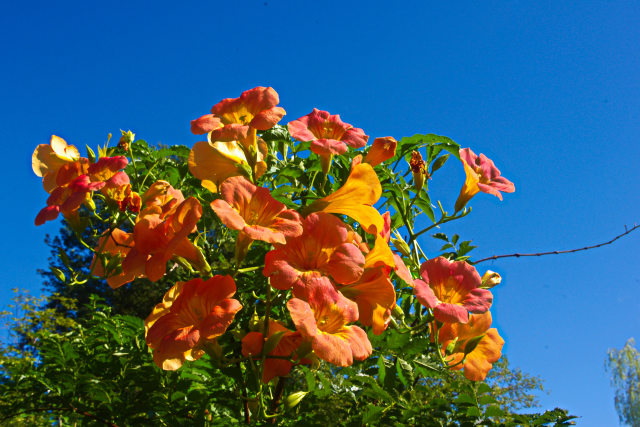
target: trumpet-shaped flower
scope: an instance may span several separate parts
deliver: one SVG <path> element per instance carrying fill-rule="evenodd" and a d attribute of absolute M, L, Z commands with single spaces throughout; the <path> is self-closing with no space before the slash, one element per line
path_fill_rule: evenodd
<path fill-rule="evenodd" d="M 231 177 L 224 181 L 220 188 L 222 199 L 217 199 L 210 204 L 212 208 L 220 218 L 224 224 L 233 229 L 240 231 L 236 243 L 236 260 L 243 259 L 249 246 L 253 240 L 260 240 L 273 244 L 285 244 L 285 237 L 298 237 L 302 232 L 302 219 L 296 211 L 289 209 L 282 203 L 274 199 L 266 188 L 255 186 L 243 177 Z"/>
<path fill-rule="evenodd" d="M 381 137 L 375 139 L 371 147 L 364 158 L 364 162 L 369 164 L 374 167 L 393 157 L 395 153 L 397 145 L 397 141 L 392 137 Z"/>
<path fill-rule="evenodd" d="M 157 212 L 150 212 L 147 207 L 138 218 L 133 231 L 134 247 L 129 251 L 122 264 L 123 272 L 129 275 L 137 275 L 144 267 L 144 274 L 150 280 L 155 282 L 165 275 L 166 269 L 166 264 L 174 255 L 184 258 L 200 269 L 204 267 L 204 260 L 200 251 L 187 237 L 191 233 L 196 230 L 196 225 L 202 214 L 202 208 L 197 199 L 190 197 L 178 205 L 173 213 L 165 216 Z"/>
<path fill-rule="evenodd" d="M 235 315 L 242 307 L 238 301 L 231 298 L 236 292 L 235 281 L 229 276 L 217 275 L 207 280 L 195 279 L 185 282 L 180 282 L 170 289 L 162 303 L 158 304 L 145 323 L 147 345 L 153 350 L 153 356 L 155 364 L 165 370 L 175 370 L 182 366 L 185 360 L 197 360 L 204 352 L 202 348 L 206 343 L 214 340 L 223 334 L 232 322 Z"/>
<path fill-rule="evenodd" d="M 265 341 L 269 338 L 278 340 L 276 345 L 266 356 L 264 364 L 262 380 L 265 383 L 278 376 L 287 376 L 293 367 L 293 362 L 279 357 L 291 357 L 293 360 L 298 358 L 294 354 L 302 342 L 302 337 L 300 333 L 289 330 L 279 322 L 270 319 L 268 331 L 268 337 L 266 340 L 262 332 L 249 332 L 242 340 L 242 354 L 246 357 L 250 355 L 255 356 L 260 356 L 263 352 Z M 273 337 L 277 334 L 281 335 L 278 337 Z M 268 356 L 275 356 L 273 359 Z M 305 359 L 301 362 L 305 363 Z"/>
<path fill-rule="evenodd" d="M 369 137 L 365 135 L 363 130 L 346 123 L 341 120 L 339 115 L 331 115 L 326 111 L 322 111 L 314 108 L 312 112 L 288 124 L 289 130 L 292 137 L 300 141 L 306 142 L 311 141 L 311 151 L 320 155 L 344 154 L 347 150 L 347 145 L 356 148 L 364 147 Z"/>
<path fill-rule="evenodd" d="M 481 288 L 481 278 L 474 267 L 463 261 L 450 261 L 443 257 L 439 257 L 426 261 L 421 265 L 420 272 L 422 279 L 415 280 L 415 295 L 421 304 L 433 310 L 436 320 L 448 323 L 467 323 L 469 318 L 469 312 L 478 314 L 488 311 L 492 303 L 493 296 L 490 291 Z"/>
<path fill-rule="evenodd" d="M 502 196 L 501 191 L 510 193 L 515 191 L 515 187 L 513 183 L 500 175 L 500 171 L 495 166 L 493 162 L 483 154 L 477 156 L 470 148 L 460 149 L 460 157 L 465 169 L 466 178 L 465 183 L 455 204 L 455 212 L 460 211 L 474 195 L 481 191 L 495 196 L 502 200 Z"/>
<path fill-rule="evenodd" d="M 132 271 L 124 272 L 121 265 L 121 261 L 127 256 L 135 244 L 132 234 L 116 228 L 110 232 L 106 232 L 99 240 L 92 263 L 91 268 L 92 273 L 97 276 L 106 278 L 107 282 L 112 289 L 117 288 L 137 278 L 145 277 L 144 265 L 140 265 L 137 271 Z M 106 267 L 104 262 L 106 259 Z"/>
<path fill-rule="evenodd" d="M 158 214 L 163 218 L 175 211 L 176 207 L 182 203 L 185 199 L 181 191 L 173 188 L 168 181 L 158 180 L 150 186 L 141 198 L 141 202 L 145 207 L 141 214 L 141 217 L 148 213 L 154 213 Z"/>
<path fill-rule="evenodd" d="M 297 330 L 301 333 L 303 339 L 310 342 L 313 350 L 318 357 L 332 364 L 343 367 L 352 365 L 353 360 L 365 360 L 372 352 L 372 348 L 365 332 L 357 326 L 346 326 L 358 319 L 358 309 L 356 304 L 337 292 L 327 277 L 312 278 L 307 288 L 307 300 L 293 298 L 288 301 L 287 306 Z"/>
<path fill-rule="evenodd" d="M 129 178 L 122 170 L 129 161 L 123 156 L 101 158 L 98 162 L 88 166 L 81 161 L 63 164 L 56 172 L 56 187 L 52 190 L 47 202 L 47 207 L 41 210 L 36 217 L 35 224 L 40 225 L 47 221 L 56 219 L 60 212 L 67 218 L 75 216 L 80 206 L 91 198 L 91 192 L 100 190 L 107 196 L 115 189 L 129 185 Z"/>
<path fill-rule="evenodd" d="M 359 310 L 359 322 L 366 326 L 373 326 L 373 332 L 377 335 L 381 334 L 387 327 L 391 317 L 391 311 L 395 305 L 396 299 L 394 287 L 389 277 L 391 271 L 394 266 L 395 261 L 392 253 L 384 238 L 378 237 L 373 249 L 366 254 L 365 259 L 364 272 L 358 281 L 352 284 L 339 287 L 339 291 L 348 298 L 356 302 Z"/>
<path fill-rule="evenodd" d="M 354 243 L 354 233 L 350 227 L 332 215 L 320 212 L 309 215 L 303 222 L 303 234 L 297 237 L 287 238 L 286 244 L 267 253 L 265 261 L 264 275 L 270 278 L 270 282 L 273 287 L 283 290 L 289 289 L 294 285 L 294 293 L 298 296 L 304 295 L 304 289 L 311 279 L 324 276 L 329 276 L 338 284 L 348 284 L 356 282 L 362 274 L 365 260 L 360 248 Z"/>
<path fill-rule="evenodd" d="M 220 119 L 224 125 L 233 124 L 248 126 L 261 131 L 270 129 L 281 120 L 286 113 L 284 109 L 276 106 L 279 102 L 279 97 L 276 91 L 270 87 L 257 87 L 243 92 L 239 98 L 228 98 L 221 101 L 212 107 L 211 113 Z"/>
<path fill-rule="evenodd" d="M 247 157 L 245 149 L 237 140 L 218 140 L 209 142 L 205 141 L 197 142 L 191 149 L 188 161 L 189 169 L 194 176 L 202 181 L 202 186 L 213 192 L 217 192 L 220 184 L 229 177 L 242 176 L 249 178 L 253 174 L 256 178 L 262 175 L 266 170 L 266 164 L 264 160 L 267 154 L 267 146 L 262 139 L 258 141 L 255 161 Z"/>
<path fill-rule="evenodd" d="M 384 221 L 377 209 L 373 207 L 382 194 L 382 189 L 376 173 L 369 164 L 362 163 L 354 166 L 345 184 L 333 193 L 312 203 L 307 210 L 311 212 L 319 211 L 330 213 L 347 215 L 359 223 L 362 228 L 369 233 L 374 235 L 383 231 Z"/>
<path fill-rule="evenodd" d="M 36 175 L 43 178 L 43 185 L 46 191 L 50 193 L 58 186 L 57 181 L 58 172 L 64 165 L 73 164 L 80 161 L 80 156 L 76 147 L 67 144 L 65 140 L 52 134 L 50 144 L 41 144 L 36 147 L 32 156 L 32 169 Z"/>
<path fill-rule="evenodd" d="M 286 244 L 285 237 L 296 237 L 302 234 L 302 220 L 298 213 L 288 208 L 282 203 L 274 199 L 266 188 L 256 186 L 242 177 L 232 177 L 224 181 L 220 188 L 222 198 L 212 202 L 211 207 L 221 219 L 224 224 L 233 229 L 241 231 L 253 240 L 261 240 L 273 244 Z"/>
<path fill-rule="evenodd" d="M 443 353 L 450 356 L 446 359 L 450 365 L 454 365 L 451 369 L 458 370 L 464 368 L 464 376 L 468 379 L 474 381 L 483 381 L 493 364 L 499 360 L 504 342 L 495 328 L 490 328 L 492 322 L 491 313 L 487 311 L 482 314 L 471 314 L 468 324 L 445 324 L 438 332 Z M 465 358 L 465 348 L 468 352 Z M 450 350 L 446 351 L 449 346 Z"/>

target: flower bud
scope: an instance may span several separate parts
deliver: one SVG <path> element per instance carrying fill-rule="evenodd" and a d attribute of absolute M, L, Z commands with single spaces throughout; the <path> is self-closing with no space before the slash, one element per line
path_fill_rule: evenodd
<path fill-rule="evenodd" d="M 487 270 L 482 277 L 482 283 L 481 287 L 487 289 L 493 288 L 495 286 L 501 283 L 501 276 L 497 273 L 490 270 Z"/>
<path fill-rule="evenodd" d="M 401 319 L 405 317 L 404 313 L 401 307 L 397 305 L 396 304 L 392 310 L 392 315 L 396 318 Z"/>
<path fill-rule="evenodd" d="M 135 134 L 130 131 L 131 130 L 124 132 L 126 131 L 121 130 L 122 135 L 118 143 L 118 146 L 125 151 L 128 151 L 131 143 L 133 143 L 133 142 L 135 138 Z"/>
<path fill-rule="evenodd" d="M 411 251 L 409 246 L 408 245 L 400 235 L 396 233 L 396 238 L 390 238 L 391 243 L 392 243 L 396 250 L 398 250 L 402 255 L 406 257 L 410 257 L 411 255 Z"/>
<path fill-rule="evenodd" d="M 418 151 L 413 151 L 409 164 L 412 171 L 415 190 L 418 194 L 424 186 L 425 176 L 427 176 L 427 172 L 426 165 L 421 155 Z"/>
<path fill-rule="evenodd" d="M 298 405 L 301 401 L 308 393 L 309 392 L 305 392 L 301 391 L 300 392 L 296 392 L 291 394 L 285 398 L 285 402 L 284 402 L 287 409 L 289 409 L 293 408 Z"/>

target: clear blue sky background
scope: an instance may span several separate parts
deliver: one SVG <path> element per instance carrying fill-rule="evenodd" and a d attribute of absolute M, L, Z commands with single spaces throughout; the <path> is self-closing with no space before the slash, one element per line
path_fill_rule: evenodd
<path fill-rule="evenodd" d="M 446 2 L 306 2 L 272 0 L 233 2 L 148 2 L 145 6 L 137 2 L 4 2 L 0 16 L 3 64 L 0 68 L 0 134 L 5 152 L 4 195 L 0 304 L 7 304 L 11 287 L 41 288 L 35 269 L 45 267 L 48 250 L 42 242 L 46 233 L 57 233 L 58 222 L 36 228 L 32 221 L 46 199 L 40 180 L 31 172 L 30 159 L 34 147 L 55 133 L 78 147 L 105 142 L 107 133 L 130 128 L 148 142 L 192 145 L 198 139 L 189 133 L 189 121 L 207 112 L 214 103 L 258 85 L 274 86 L 288 114 L 284 122 L 300 117 L 316 107 L 338 114 L 373 137 L 391 135 L 398 138 L 416 133 L 440 133 L 491 157 L 518 190 L 503 201 L 481 193 L 472 200 L 474 214 L 442 231 L 456 233 L 478 245 L 475 258 L 504 253 L 567 249 L 606 241 L 640 219 L 640 143 L 640 9 L 636 2 L 467 2 L 450 5 Z M 495 290 L 494 318 L 507 342 L 505 349 L 513 365 L 543 377 L 551 394 L 542 398 L 543 408 L 564 407 L 582 417 L 579 426 L 617 425 L 612 392 L 602 365 L 608 348 L 621 347 L 630 336 L 640 337 L 640 272 L 640 231 L 608 247 L 573 255 L 504 260 L 480 265 L 501 272 L 504 283 Z M 430 185 L 432 197 L 451 207 L 465 178 L 461 166 L 451 161 Z M 434 255 L 439 247 L 428 239 L 423 243 Z"/>

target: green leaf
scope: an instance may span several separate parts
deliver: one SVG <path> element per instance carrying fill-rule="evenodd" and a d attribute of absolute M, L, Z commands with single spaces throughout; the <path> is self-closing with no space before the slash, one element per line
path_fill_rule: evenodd
<path fill-rule="evenodd" d="M 441 156 L 435 160 L 432 166 L 431 170 L 430 175 L 432 175 L 445 164 L 448 159 L 450 155 L 451 154 L 447 154 L 443 156 Z"/>
<path fill-rule="evenodd" d="M 457 405 L 476 405 L 476 403 L 475 399 L 471 396 L 467 394 L 460 394 L 453 402 Z"/>
<path fill-rule="evenodd" d="M 396 361 L 396 370 L 399 379 L 405 387 L 409 387 L 413 379 L 413 369 L 409 363 L 402 359 L 398 357 Z"/>
<path fill-rule="evenodd" d="M 485 411 L 484 412 L 485 417 L 500 417 L 506 415 L 504 411 L 499 407 L 495 405 L 490 405 L 492 406 L 487 407 Z"/>
<path fill-rule="evenodd" d="M 366 425 L 367 424 L 375 421 L 375 425 L 379 425 L 379 420 L 378 416 L 383 410 L 384 412 L 384 407 L 378 406 L 372 404 L 368 404 L 364 411 L 362 419 L 362 423 Z"/>
<path fill-rule="evenodd" d="M 447 235 L 443 233 L 436 233 L 432 235 L 432 237 L 438 239 L 448 242 L 449 240 Z"/>

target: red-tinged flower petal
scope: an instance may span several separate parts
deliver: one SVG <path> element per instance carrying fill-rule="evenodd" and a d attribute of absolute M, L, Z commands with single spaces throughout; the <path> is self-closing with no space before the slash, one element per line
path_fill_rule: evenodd
<path fill-rule="evenodd" d="M 279 98 L 277 93 L 272 87 L 257 87 L 250 90 L 243 92 L 239 98 L 226 98 L 211 108 L 211 113 L 219 117 L 224 124 L 229 124 L 233 123 L 247 125 L 259 130 L 267 130 L 274 126 L 282 117 L 285 113 L 283 109 L 275 106 L 279 103 Z"/>
<path fill-rule="evenodd" d="M 89 166 L 88 173 L 92 181 L 106 181 L 109 179 L 120 170 L 124 169 L 128 163 L 128 159 L 123 156 L 117 156 L 115 157 L 102 157 L 95 163 Z"/>
<path fill-rule="evenodd" d="M 312 347 L 315 353 L 319 358 L 337 366 L 344 367 L 353 365 L 353 353 L 350 344 L 347 340 L 349 336 L 347 327 L 341 329 L 335 334 L 319 334 L 314 337 L 312 341 Z"/>
<path fill-rule="evenodd" d="M 438 320 L 442 322 L 457 323 L 467 323 L 469 318 L 469 314 L 467 309 L 461 305 L 442 303 L 444 304 L 439 304 L 433 309 L 434 317 Z"/>
<path fill-rule="evenodd" d="M 42 209 L 37 215 L 35 219 L 35 225 L 38 226 L 44 224 L 45 222 L 54 220 L 58 217 L 60 210 L 59 206 L 53 205 L 55 206 L 48 206 Z"/>
<path fill-rule="evenodd" d="M 495 166 L 493 162 L 483 154 L 477 156 L 470 148 L 460 149 L 460 157 L 464 167 L 466 176 L 465 183 L 455 204 L 455 210 L 460 211 L 472 197 L 480 191 L 497 196 L 502 201 L 502 197 L 500 191 L 509 192 L 514 192 L 515 188 L 514 184 L 505 178 L 500 176 L 500 172 Z"/>
<path fill-rule="evenodd" d="M 348 366 L 353 363 L 354 358 L 361 360 L 371 355 L 371 347 L 365 332 L 356 326 L 345 326 L 358 319 L 358 310 L 356 304 L 346 298 L 334 288 L 330 281 L 325 277 L 311 279 L 305 289 L 307 302 L 297 298 L 293 298 L 286 304 L 294 323 L 304 339 L 310 341 L 313 349 L 318 357 L 338 366 Z"/>
<path fill-rule="evenodd" d="M 207 280 L 196 279 L 183 283 L 179 283 L 170 290 L 161 304 L 157 305 L 153 312 L 146 321 L 146 339 L 148 344 L 154 351 L 154 360 L 156 364 L 164 369 L 178 369 L 184 361 L 197 359 L 203 353 L 200 348 L 205 342 L 210 341 L 222 335 L 233 320 L 234 316 L 242 307 L 237 301 L 225 297 L 232 296 L 235 291 L 235 284 L 230 276 L 215 276 Z"/>
<path fill-rule="evenodd" d="M 222 199 L 213 201 L 211 207 L 221 219 L 224 224 L 233 229 L 240 230 L 247 234 L 252 240 L 261 240 L 274 244 L 285 244 L 285 237 L 296 237 L 302 233 L 302 225 L 300 216 L 295 211 L 287 209 L 284 204 L 274 199 L 266 188 L 257 187 L 242 177 L 232 177 L 224 181 L 220 188 Z"/>
<path fill-rule="evenodd" d="M 338 155 L 346 153 L 348 149 L 347 145 L 343 142 L 334 140 L 326 139 L 318 139 L 312 141 L 310 147 L 311 151 L 321 156 Z"/>
<path fill-rule="evenodd" d="M 401 279 L 407 284 L 414 287 L 414 280 L 409 270 L 405 264 L 400 256 L 394 253 L 393 255 L 396 267 L 395 270 L 396 275 Z"/>
<path fill-rule="evenodd" d="M 129 185 L 130 183 L 130 179 L 127 174 L 123 171 L 118 171 L 120 172 L 115 173 L 110 179 L 106 181 L 106 187 L 111 188 L 119 187 Z"/>
<path fill-rule="evenodd" d="M 215 129 L 217 129 L 223 126 L 222 122 L 219 118 L 212 114 L 202 115 L 200 118 L 191 121 L 191 133 L 198 135 L 205 134 Z"/>
<path fill-rule="evenodd" d="M 297 330 L 301 332 L 304 337 L 314 337 L 319 333 L 313 311 L 307 302 L 297 298 L 292 298 L 286 304 Z"/>
<path fill-rule="evenodd" d="M 365 163 L 354 166 L 345 184 L 331 195 L 313 202 L 307 209 L 312 212 L 319 211 L 331 213 L 347 215 L 357 221 L 361 227 L 371 234 L 376 234 L 383 230 L 384 224 L 383 218 L 377 210 L 373 206 L 381 196 L 382 190 L 380 183 L 376 174 L 371 166 Z"/>
<path fill-rule="evenodd" d="M 354 148 L 359 148 L 365 146 L 368 139 L 363 130 L 343 122 L 338 115 L 330 115 L 328 112 L 319 110 L 314 108 L 312 112 L 288 124 L 289 130 L 292 137 L 300 141 L 331 140 L 338 142 L 342 142 Z M 324 150 L 328 149 L 329 143 L 326 142 L 315 146 L 318 150 Z M 314 145 L 312 145 L 312 151 L 322 155 L 324 153 L 313 150 Z M 331 146 L 335 147 L 337 144 L 331 142 Z"/>
<path fill-rule="evenodd" d="M 202 321 L 200 328 L 202 336 L 207 339 L 213 339 L 223 334 L 232 322 L 236 313 L 241 310 L 242 306 L 236 299 L 225 299 L 218 302 L 218 304 L 213 307 L 211 312 Z"/>
<path fill-rule="evenodd" d="M 436 319 L 445 322 L 455 322 L 466 323 L 468 319 L 468 312 L 479 313 L 485 312 L 490 308 L 492 301 L 492 294 L 488 290 L 480 289 L 481 279 L 474 267 L 462 261 L 450 261 L 443 257 L 439 257 L 422 263 L 420 271 L 423 281 L 415 280 L 415 292 L 418 299 L 423 305 L 433 309 Z"/>
<path fill-rule="evenodd" d="M 76 192 L 81 192 L 88 193 L 93 191 L 97 191 L 104 187 L 106 184 L 105 182 L 101 181 L 96 182 L 92 181 L 88 175 L 81 175 L 72 181 L 68 186 L 71 191 Z"/>
<path fill-rule="evenodd" d="M 339 284 L 341 280 L 351 281 L 353 275 L 359 271 L 364 262 L 362 255 L 344 247 L 339 252 L 336 257 L 346 264 L 342 267 L 334 265 L 331 261 L 332 254 L 345 243 L 357 248 L 353 241 L 353 230 L 333 215 L 322 213 L 310 214 L 302 223 L 304 232 L 300 236 L 287 238 L 286 245 L 267 253 L 263 274 L 270 278 L 271 285 L 278 289 L 290 289 L 294 284 L 303 287 L 305 282 L 310 278 L 335 273 L 339 276 L 334 278 Z M 350 254 L 354 255 L 351 259 L 347 258 Z"/>
<path fill-rule="evenodd" d="M 256 114 L 250 124 L 255 129 L 263 131 L 271 128 L 281 120 L 286 113 L 282 107 L 272 107 L 274 108 L 266 109 Z"/>
<path fill-rule="evenodd" d="M 381 138 L 376 138 L 373 143 L 371 148 L 365 157 L 364 162 L 371 164 L 371 166 L 376 166 L 393 157 L 395 153 L 397 145 L 397 141 L 392 137 L 385 137 Z"/>
<path fill-rule="evenodd" d="M 285 376 L 289 374 L 294 364 L 288 360 L 268 357 L 271 356 L 287 356 L 295 358 L 294 353 L 298 348 L 302 341 L 300 333 L 291 331 L 278 322 L 270 319 L 268 336 L 271 337 L 278 332 L 282 334 L 276 346 L 266 357 L 264 364 L 263 375 L 262 379 L 263 383 L 267 383 L 272 379 L 278 376 Z M 265 340 L 263 333 L 257 332 L 249 332 L 242 340 L 242 352 L 243 356 L 258 356 L 262 353 Z M 303 359 L 301 363 L 307 363 Z"/>
<path fill-rule="evenodd" d="M 349 284 L 355 282 L 360 278 L 364 270 L 365 257 L 357 246 L 350 242 L 344 243 L 336 248 L 332 253 L 326 268 L 328 273 L 339 283 L 344 284 Z"/>
<path fill-rule="evenodd" d="M 252 355 L 253 356 L 261 355 L 264 344 L 264 334 L 257 332 L 250 332 L 244 336 L 241 343 L 242 345 L 242 355 L 245 357 Z"/>

